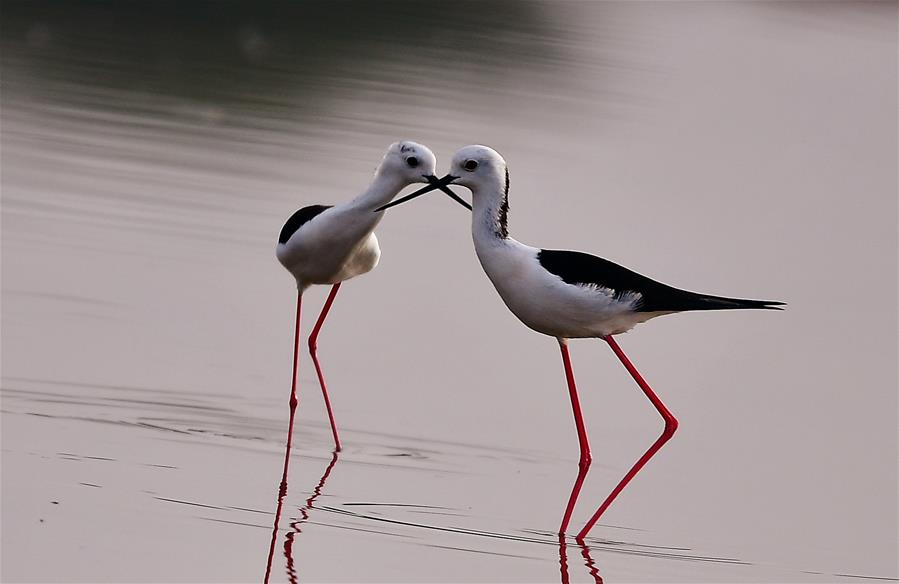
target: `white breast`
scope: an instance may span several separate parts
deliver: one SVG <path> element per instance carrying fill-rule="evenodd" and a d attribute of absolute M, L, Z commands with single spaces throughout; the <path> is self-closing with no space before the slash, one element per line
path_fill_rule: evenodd
<path fill-rule="evenodd" d="M 277 245 L 276 255 L 279 260 L 295 277 L 300 288 L 315 284 L 334 284 L 367 272 L 375 268 L 381 255 L 378 241 L 373 231 L 384 213 L 373 213 L 367 209 L 359 209 L 350 204 L 346 204 L 326 210 L 301 226 L 286 243 Z"/>

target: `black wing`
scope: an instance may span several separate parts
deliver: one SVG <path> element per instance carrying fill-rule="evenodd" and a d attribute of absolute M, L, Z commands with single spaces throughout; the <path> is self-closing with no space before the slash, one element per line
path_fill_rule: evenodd
<path fill-rule="evenodd" d="M 753 308 L 762 309 L 779 309 L 783 302 L 747 300 L 699 294 L 675 288 L 661 283 L 639 274 L 605 259 L 581 252 L 558 250 L 540 250 L 537 258 L 543 268 L 559 277 L 568 284 L 576 285 L 597 286 L 611 290 L 616 299 L 635 293 L 640 295 L 640 300 L 635 309 L 639 312 L 675 312 L 693 310 L 745 309 Z"/>
<path fill-rule="evenodd" d="M 301 226 L 309 221 L 322 212 L 332 207 L 331 205 L 312 205 L 300 209 L 291 216 L 283 226 L 279 236 L 279 243 L 286 243 L 290 238 Z"/>

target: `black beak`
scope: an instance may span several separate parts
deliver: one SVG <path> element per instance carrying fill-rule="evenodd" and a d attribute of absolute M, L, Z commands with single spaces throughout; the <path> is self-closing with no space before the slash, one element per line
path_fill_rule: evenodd
<path fill-rule="evenodd" d="M 428 180 L 429 184 L 421 189 L 376 209 L 375 212 L 379 212 L 408 201 L 432 191 L 439 189 L 461 205 L 470 210 L 473 208 L 459 196 L 449 189 L 447 185 L 451 183 L 459 177 L 448 174 L 443 177 L 438 179 L 435 175 L 422 175 Z"/>

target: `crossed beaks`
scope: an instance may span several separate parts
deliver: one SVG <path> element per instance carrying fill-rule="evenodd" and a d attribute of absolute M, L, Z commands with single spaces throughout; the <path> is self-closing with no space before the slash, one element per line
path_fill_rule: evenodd
<path fill-rule="evenodd" d="M 408 201 L 430 192 L 438 189 L 470 211 L 473 208 L 469 204 L 450 189 L 447 187 L 459 177 L 448 174 L 443 177 L 439 178 L 434 175 L 423 175 L 430 184 L 410 194 L 375 209 L 375 212 L 379 212 Z"/>

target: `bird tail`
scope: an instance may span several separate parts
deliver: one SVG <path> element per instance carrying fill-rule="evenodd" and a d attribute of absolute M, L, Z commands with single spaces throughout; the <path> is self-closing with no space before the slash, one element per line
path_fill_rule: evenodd
<path fill-rule="evenodd" d="M 774 301 L 742 299 L 724 297 L 686 292 L 677 303 L 682 306 L 678 310 L 719 310 L 742 309 L 756 309 L 783 310 L 784 302 Z"/>

